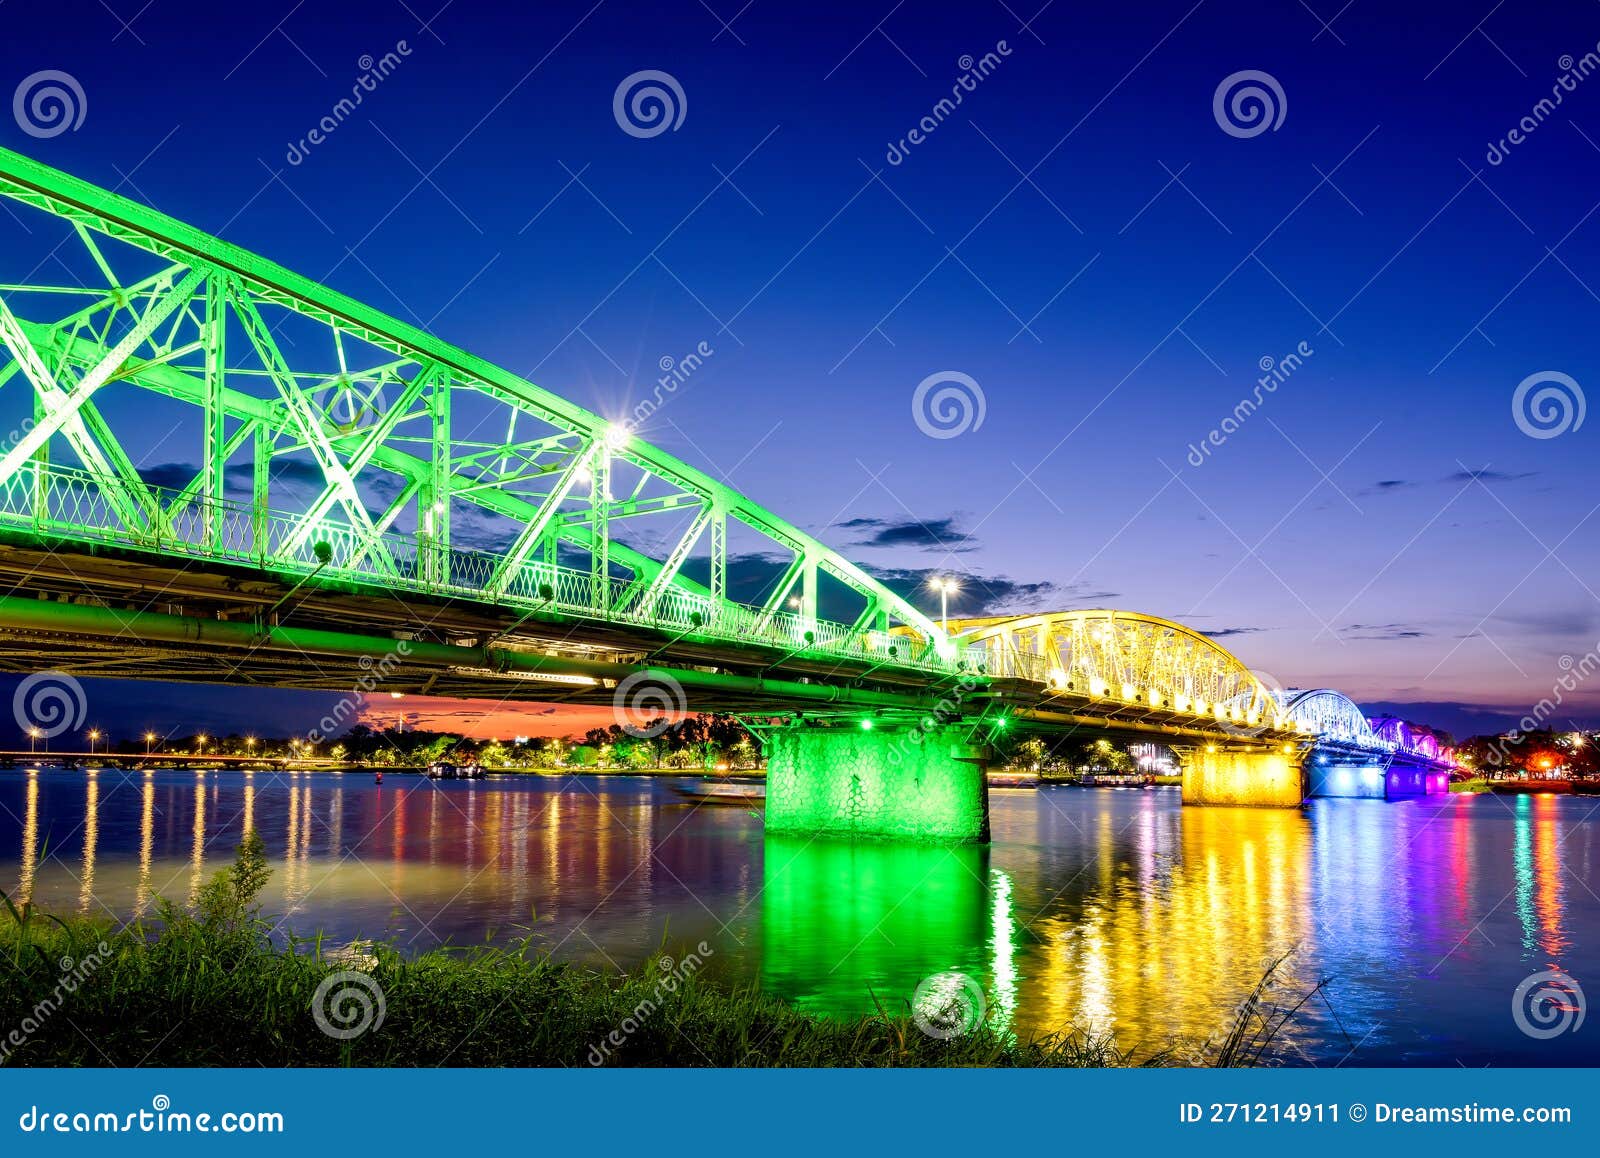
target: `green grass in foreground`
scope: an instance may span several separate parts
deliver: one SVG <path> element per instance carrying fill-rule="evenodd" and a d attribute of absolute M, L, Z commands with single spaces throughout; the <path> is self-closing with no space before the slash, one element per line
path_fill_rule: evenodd
<path fill-rule="evenodd" d="M 4 898 L 0 947 L 0 1064 L 50 1066 L 336 1066 L 583 1066 L 598 1064 L 634 1066 L 1101 1066 L 1257 1063 L 1287 1018 L 1264 1003 L 1270 972 L 1219 1046 L 1130 1057 L 1105 1036 L 1071 1032 L 1019 1040 L 983 1025 L 947 1041 L 925 1035 L 903 1007 L 850 1021 L 803 1013 L 747 984 L 718 988 L 657 956 L 631 975 L 609 975 L 555 961 L 524 946 L 435 951 L 411 958 L 377 944 L 322 1008 L 336 1029 L 358 1020 L 373 987 L 384 995 L 382 1023 L 347 1041 L 325 1034 L 311 1011 L 325 980 L 353 966 L 315 941 L 276 946 L 267 938 L 271 925 L 251 906 L 268 873 L 259 843 L 246 840 L 238 861 L 207 884 L 193 910 L 164 905 L 155 919 L 121 928 L 49 916 Z M 669 975 L 679 982 L 670 992 L 661 983 Z"/>

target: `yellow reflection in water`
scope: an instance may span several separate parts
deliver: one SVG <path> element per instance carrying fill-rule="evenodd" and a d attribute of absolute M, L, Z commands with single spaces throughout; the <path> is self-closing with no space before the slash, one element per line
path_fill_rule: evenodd
<path fill-rule="evenodd" d="M 99 790 L 98 769 L 91 768 L 86 771 L 85 804 L 80 874 L 79 913 L 87 913 L 93 900 L 93 887 L 99 830 Z"/>
<path fill-rule="evenodd" d="M 18 903 L 26 904 L 31 900 L 38 852 L 39 796 L 39 774 L 37 769 L 29 768 L 27 775 L 22 853 L 18 891 Z"/>
<path fill-rule="evenodd" d="M 202 881 L 204 867 L 206 802 L 204 773 L 197 773 L 194 788 L 193 821 L 191 859 L 191 874 L 189 900 L 192 905 L 197 901 Z"/>
<path fill-rule="evenodd" d="M 152 771 L 146 770 L 143 775 L 141 790 L 140 846 L 138 875 L 135 899 L 135 915 L 142 915 L 152 896 L 152 874 L 154 835 L 155 791 Z"/>
<path fill-rule="evenodd" d="M 1298 810 L 1195 808 L 1164 815 L 1151 814 L 1132 823 L 1173 824 L 1167 839 L 1144 838 L 1142 844 L 1162 850 L 1165 865 L 1128 863 L 1108 809 L 1085 846 L 1092 860 L 1076 881 L 1042 882 L 1055 895 L 1029 925 L 1042 942 L 1018 988 L 1028 1030 L 1048 1031 L 1076 1027 L 1115 1031 L 1123 1047 L 1160 1048 L 1170 1036 L 1200 1041 L 1218 1034 L 1217 994 L 1237 993 L 1241 1000 L 1260 979 L 1267 964 L 1309 936 L 1311 832 Z M 1308 988 L 1293 958 L 1281 975 L 1286 991 L 1298 993 Z"/>

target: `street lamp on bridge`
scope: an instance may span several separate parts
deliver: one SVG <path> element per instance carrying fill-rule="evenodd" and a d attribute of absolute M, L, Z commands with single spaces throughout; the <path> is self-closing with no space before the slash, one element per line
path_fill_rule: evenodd
<path fill-rule="evenodd" d="M 144 740 L 146 744 L 147 757 L 151 754 L 152 746 L 157 737 L 153 731 L 147 731 L 144 735 Z"/>
<path fill-rule="evenodd" d="M 102 736 L 102 732 L 97 728 L 93 728 L 88 731 L 87 735 L 90 742 L 90 754 L 93 755 L 95 751 L 95 746 Z"/>
<path fill-rule="evenodd" d="M 28 728 L 28 733 L 30 740 L 30 754 L 35 753 L 38 740 L 43 736 L 42 730 L 36 726 Z"/>
<path fill-rule="evenodd" d="M 959 585 L 955 580 L 936 576 L 929 580 L 929 585 L 941 594 L 941 627 L 948 635 L 948 599 L 950 595 L 959 591 Z"/>

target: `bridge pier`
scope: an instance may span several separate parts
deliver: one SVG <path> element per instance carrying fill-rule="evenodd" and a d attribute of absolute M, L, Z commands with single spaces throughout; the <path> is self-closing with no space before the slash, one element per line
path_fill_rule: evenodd
<path fill-rule="evenodd" d="M 1305 798 L 1305 778 L 1298 750 L 1225 748 L 1208 744 L 1202 748 L 1191 749 L 1182 759 L 1182 798 L 1185 805 L 1242 805 L 1297 808 Z"/>
<path fill-rule="evenodd" d="M 1360 764 L 1328 762 L 1314 760 L 1310 768 L 1310 796 L 1319 797 L 1360 798 L 1387 799 L 1389 774 L 1382 764 L 1371 762 Z"/>
<path fill-rule="evenodd" d="M 1310 797 L 1364 798 L 1394 800 L 1449 793 L 1449 774 L 1436 768 L 1396 762 L 1388 765 L 1372 762 L 1360 764 L 1314 761 L 1310 769 Z"/>
<path fill-rule="evenodd" d="M 960 728 L 943 727 L 926 732 L 855 727 L 813 727 L 799 724 L 766 732 L 765 747 L 768 765 L 765 821 L 767 832 L 903 838 L 950 842 L 988 842 L 990 831 L 986 775 L 987 749 L 969 744 Z"/>

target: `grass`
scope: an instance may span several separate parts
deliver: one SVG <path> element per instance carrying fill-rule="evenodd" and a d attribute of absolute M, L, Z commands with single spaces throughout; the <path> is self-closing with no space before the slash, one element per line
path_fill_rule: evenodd
<path fill-rule="evenodd" d="M 554 960 L 525 943 L 403 955 L 386 945 L 331 952 L 319 940 L 275 944 L 253 901 L 267 876 L 260 845 L 246 841 L 234 866 L 218 873 L 189 910 L 163 904 L 155 918 L 118 928 L 81 919 L 62 920 L 6 899 L 0 936 L 0 1064 L 43 1066 L 626 1066 L 1083 1067 L 1188 1064 L 1257 1064 L 1284 1023 L 1262 1014 L 1258 990 L 1219 1047 L 1129 1056 L 1107 1035 L 1071 1032 L 1018 1039 L 984 1024 L 948 1041 L 920 1032 L 907 1009 L 886 1009 L 849 1021 L 799 1011 L 752 985 L 717 986 L 659 954 L 630 975 L 607 974 Z M 325 1033 L 312 1013 L 324 983 L 338 987 L 320 1005 L 335 1030 L 358 1022 L 374 991 L 382 993 L 383 1019 L 345 1041 Z"/>

